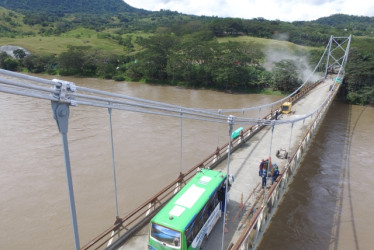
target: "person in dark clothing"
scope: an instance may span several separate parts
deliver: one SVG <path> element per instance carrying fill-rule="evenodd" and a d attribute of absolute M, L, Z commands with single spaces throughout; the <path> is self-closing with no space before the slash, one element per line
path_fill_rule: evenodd
<path fill-rule="evenodd" d="M 262 177 L 262 188 L 266 187 L 267 177 L 267 170 L 265 170 L 267 169 L 263 170 Z"/>
<path fill-rule="evenodd" d="M 263 170 L 265 165 L 265 161 L 263 158 L 259 166 L 259 176 L 262 176 Z"/>
<path fill-rule="evenodd" d="M 275 163 L 274 165 L 274 169 L 272 177 L 272 185 L 274 182 L 278 177 L 280 173 L 279 172 L 278 167 Z"/>
<path fill-rule="evenodd" d="M 278 117 L 279 113 L 277 109 L 275 112 L 275 120 L 278 120 Z"/>

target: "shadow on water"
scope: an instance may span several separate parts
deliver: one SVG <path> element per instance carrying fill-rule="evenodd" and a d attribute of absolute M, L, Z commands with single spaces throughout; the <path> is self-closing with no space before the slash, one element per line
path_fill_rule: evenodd
<path fill-rule="evenodd" d="M 354 213 L 354 205 L 352 200 L 351 175 L 350 157 L 351 155 L 352 141 L 353 135 L 356 129 L 357 125 L 366 109 L 367 108 L 363 108 L 356 119 L 352 121 L 352 114 L 351 105 L 347 112 L 349 113 L 348 126 L 346 132 L 346 137 L 345 150 L 343 156 L 343 161 L 341 174 L 340 181 L 340 192 L 337 198 L 337 212 L 335 216 L 335 224 L 332 231 L 332 235 L 330 244 L 331 248 L 338 250 L 338 242 L 340 234 L 340 230 L 343 207 L 344 190 L 346 192 L 348 197 L 349 211 L 351 226 L 355 249 L 360 249 L 358 238 L 357 230 Z M 352 124 L 352 126 L 349 125 Z"/>
<path fill-rule="evenodd" d="M 354 205 L 351 199 L 350 190 L 350 164 L 351 136 L 362 113 L 358 117 L 351 128 L 352 106 L 340 103 L 335 101 L 331 106 L 315 137 L 301 166 L 294 178 L 278 210 L 274 216 L 268 229 L 265 233 L 261 242 L 257 249 L 338 249 L 339 231 L 343 201 L 344 187 L 348 193 L 355 248 L 359 250 L 354 214 Z"/>

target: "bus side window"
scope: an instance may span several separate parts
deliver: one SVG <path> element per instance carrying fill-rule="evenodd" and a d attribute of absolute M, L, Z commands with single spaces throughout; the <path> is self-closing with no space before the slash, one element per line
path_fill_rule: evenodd
<path fill-rule="evenodd" d="M 213 200 L 209 202 L 208 209 L 208 214 L 207 212 L 208 216 L 213 212 L 214 206 L 214 200 Z"/>
<path fill-rule="evenodd" d="M 198 225 L 198 233 L 203 226 L 204 224 L 204 214 L 205 206 L 200 212 L 198 218 L 199 218 Z"/>
<path fill-rule="evenodd" d="M 214 206 L 213 204 L 214 208 L 218 205 L 219 202 L 218 193 L 216 193 L 214 199 Z"/>
<path fill-rule="evenodd" d="M 186 229 L 187 235 L 186 234 L 187 242 L 187 247 L 188 247 L 192 244 L 193 240 L 194 239 L 196 235 L 195 234 L 197 225 L 196 224 L 197 217 L 195 217 L 192 222 L 191 222 L 189 227 Z"/>
<path fill-rule="evenodd" d="M 193 229 L 193 238 L 195 238 L 199 231 L 199 227 L 198 223 L 196 223 Z"/>
<path fill-rule="evenodd" d="M 208 210 L 209 216 L 210 216 L 217 205 L 218 203 L 218 196 L 217 192 L 215 192 L 210 199 L 208 203 L 209 204 L 209 208 Z"/>
<path fill-rule="evenodd" d="M 209 200 L 207 204 L 206 203 L 206 208 L 203 210 L 205 210 L 203 216 L 203 220 L 204 222 L 207 221 L 207 220 L 209 217 L 211 213 L 211 203 Z"/>
<path fill-rule="evenodd" d="M 208 211 L 207 210 L 206 207 L 203 207 L 203 208 L 197 215 L 194 220 L 191 224 L 191 228 L 187 230 L 191 231 L 190 232 L 187 237 L 187 247 L 189 247 L 193 240 L 198 234 L 204 224 L 204 212 Z"/>

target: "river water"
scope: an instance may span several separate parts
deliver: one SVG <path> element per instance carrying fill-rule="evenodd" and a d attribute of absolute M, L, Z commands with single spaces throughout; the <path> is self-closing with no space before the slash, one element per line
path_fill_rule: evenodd
<path fill-rule="evenodd" d="M 260 249 L 368 249 L 374 245 L 372 234 L 374 222 L 374 199 L 372 194 L 374 171 L 371 155 L 374 143 L 374 109 L 348 105 L 336 102 L 332 106 L 317 135 L 280 208 L 264 236 Z M 74 245 L 61 139 L 48 101 L 0 93 L 0 191 L 0 249 L 74 249 Z M 119 216 L 124 216 L 179 175 L 180 170 L 186 171 L 227 141 L 228 127 L 211 123 L 182 120 L 182 164 L 180 160 L 180 119 L 113 110 L 112 114 L 119 209 Z M 82 246 L 114 223 L 116 214 L 114 194 L 108 110 L 79 106 L 71 108 L 68 134 L 80 240 Z M 214 109 L 247 107 L 273 102 L 280 97 L 263 95 L 229 94 L 207 90 L 195 90 L 137 83 L 125 83 L 96 79 L 63 78 L 78 85 L 182 106 Z M 265 109 L 262 114 L 243 114 L 254 116 L 266 114 Z"/>
<path fill-rule="evenodd" d="M 374 243 L 374 197 L 373 193 L 374 187 L 374 159 L 372 154 L 374 147 L 374 107 L 363 107 L 344 104 L 336 101 L 332 104 L 325 119 L 321 125 L 316 137 L 310 146 L 309 151 L 288 190 L 268 229 L 265 233 L 261 243 L 258 249 L 365 249 L 373 249 Z"/>
<path fill-rule="evenodd" d="M 49 101 L 0 93 L 0 157 L 1 161 L 0 174 L 0 249 L 74 249 L 74 243 L 61 138 L 54 119 Z M 181 119 L 113 110 L 112 114 L 119 211 L 119 217 L 124 216 L 179 176 L 180 169 L 186 171 L 204 159 L 215 150 L 217 146 L 226 143 L 228 138 L 228 126 L 198 121 L 182 120 L 182 164 L 180 160 Z M 68 136 L 79 232 L 81 247 L 114 223 L 116 214 L 114 192 L 108 110 L 83 106 L 70 107 L 69 129 Z M 227 108 L 240 108 L 274 102 L 281 97 L 263 95 L 229 94 L 207 90 L 195 90 L 138 83 L 122 83 L 98 79 L 84 79 L 64 77 L 65 80 L 74 82 L 78 85 L 182 106 L 214 109 Z M 261 113 L 243 115 L 264 115 L 267 111 Z"/>

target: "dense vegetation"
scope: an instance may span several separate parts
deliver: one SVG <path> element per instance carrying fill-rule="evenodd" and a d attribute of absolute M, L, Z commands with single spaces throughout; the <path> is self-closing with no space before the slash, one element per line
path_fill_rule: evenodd
<path fill-rule="evenodd" d="M 133 8 L 119 0 L 106 1 L 102 0 L 59 1 L 45 0 L 35 0 L 31 7 L 26 0 L 13 1 L 0 0 L 0 4 L 14 11 L 0 8 L 0 43 L 18 45 L 30 50 L 32 54 L 27 56 L 19 51 L 14 53 L 17 58 L 12 58 L 4 53 L 0 54 L 0 67 L 11 70 L 26 70 L 31 72 L 40 73 L 111 78 L 118 80 L 132 80 L 163 83 L 241 92 L 252 92 L 271 87 L 275 90 L 286 92 L 291 91 L 301 84 L 302 73 L 310 65 L 316 65 L 331 34 L 342 36 L 354 35 L 345 79 L 346 95 L 349 102 L 364 104 L 374 103 L 373 71 L 374 67 L 374 45 L 373 40 L 374 18 L 342 15 L 335 15 L 309 22 L 294 22 L 270 21 L 260 18 L 248 20 L 236 18 L 225 18 L 184 15 L 177 12 L 162 10 L 158 12 L 150 12 Z M 267 53 L 269 43 L 275 49 L 275 55 L 281 51 L 289 51 L 270 63 Z M 290 42 L 279 42 L 275 40 L 285 40 Z M 296 58 L 308 58 L 301 61 Z"/>
<path fill-rule="evenodd" d="M 64 14 L 69 13 L 113 14 L 114 13 L 128 12 L 143 13 L 147 11 L 134 8 L 130 6 L 121 0 L 57 0 L 59 1 L 53 0 L 0 0 L 0 5 L 8 9 L 19 11 L 25 13 L 32 13 L 39 12 Z"/>
<path fill-rule="evenodd" d="M 358 38 L 354 39 L 352 44 L 346 69 L 346 75 L 344 81 L 344 85 L 346 92 L 346 97 L 349 103 L 359 104 L 363 105 L 368 104 L 374 105 L 374 38 Z"/>

